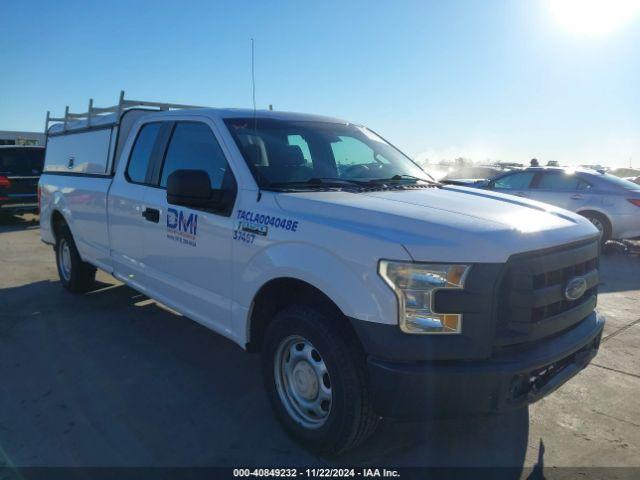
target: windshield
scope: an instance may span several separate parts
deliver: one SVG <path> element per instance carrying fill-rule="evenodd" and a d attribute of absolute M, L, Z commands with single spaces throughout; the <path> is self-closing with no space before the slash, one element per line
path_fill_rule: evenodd
<path fill-rule="evenodd" d="M 264 187 L 337 182 L 349 182 L 356 183 L 383 180 L 409 182 L 415 182 L 420 180 L 433 181 L 424 171 L 398 150 L 368 129 L 356 125 L 313 121 L 288 121 L 259 118 L 225 119 L 227 126 L 260 186 Z"/>
<path fill-rule="evenodd" d="M 0 148 L 0 174 L 9 175 L 22 175 L 27 176 L 36 175 L 40 175 L 42 170 L 44 159 L 44 148 Z"/>

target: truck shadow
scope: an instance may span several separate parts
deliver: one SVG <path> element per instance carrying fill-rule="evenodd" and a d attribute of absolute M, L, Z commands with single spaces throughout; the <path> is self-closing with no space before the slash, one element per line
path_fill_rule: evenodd
<path fill-rule="evenodd" d="M 0 461 L 23 466 L 338 466 L 522 466 L 527 448 L 529 418 L 527 409 L 498 416 L 413 423 L 383 422 L 377 434 L 360 448 L 336 458 L 322 458 L 306 451 L 284 433 L 273 417 L 262 387 L 259 356 L 246 354 L 238 346 L 203 327 L 168 310 L 126 286 L 104 283 L 87 295 L 71 295 L 56 281 L 44 281 L 0 290 L 0 408 Z"/>
<path fill-rule="evenodd" d="M 377 463 L 384 465 L 447 467 L 522 467 L 526 454 L 528 437 L 529 419 L 528 409 L 524 408 L 513 412 L 490 416 L 435 420 L 417 423 L 402 423 L 390 421 L 384 421 L 375 435 L 361 448 L 347 453 L 339 459 L 339 463 L 354 465 Z"/>
<path fill-rule="evenodd" d="M 0 234 L 10 232 L 25 230 L 31 230 L 39 228 L 39 217 L 31 214 L 19 216 L 0 214 Z"/>
<path fill-rule="evenodd" d="M 640 257 L 633 255 L 623 253 L 600 256 L 600 278 L 599 293 L 607 293 L 634 290 L 640 289 Z"/>

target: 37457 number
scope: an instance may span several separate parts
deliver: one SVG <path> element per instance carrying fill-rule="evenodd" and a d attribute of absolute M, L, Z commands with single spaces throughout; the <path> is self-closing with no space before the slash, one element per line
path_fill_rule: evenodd
<path fill-rule="evenodd" d="M 236 230 L 234 232 L 233 239 L 236 240 L 240 241 L 246 244 L 253 244 L 255 240 L 256 236 L 255 234 L 248 233 Z"/>

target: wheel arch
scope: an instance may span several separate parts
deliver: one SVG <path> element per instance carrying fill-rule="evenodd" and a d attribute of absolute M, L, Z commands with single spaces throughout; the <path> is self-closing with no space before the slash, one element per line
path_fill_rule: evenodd
<path fill-rule="evenodd" d="M 75 231 L 73 211 L 68 207 L 68 200 L 62 192 L 57 190 L 49 194 L 49 201 L 45 202 L 43 210 L 41 213 L 41 220 L 48 218 L 48 224 L 55 243 L 58 234 L 60 226 L 64 225 L 68 228 L 75 240 L 74 229 Z"/>
<path fill-rule="evenodd" d="M 604 218 L 608 223 L 609 227 L 612 228 L 612 223 L 611 219 L 607 213 L 599 209 L 590 207 L 588 208 L 581 209 L 576 211 L 576 213 L 584 217 L 588 216 L 590 214 L 595 214 L 596 216 L 600 216 Z"/>
<path fill-rule="evenodd" d="M 376 272 L 377 263 L 368 256 L 349 263 L 335 253 L 321 247 L 295 242 L 285 242 L 265 249 L 241 265 L 241 270 L 235 272 L 234 287 L 234 305 L 232 309 L 232 332 L 240 345 L 252 344 L 256 338 L 255 321 L 263 305 L 264 292 L 271 291 L 277 300 L 275 305 L 283 305 L 279 296 L 283 290 L 289 295 L 283 295 L 293 303 L 299 300 L 301 291 L 308 298 L 322 299 L 321 303 L 330 302 L 339 313 L 349 319 L 389 324 L 397 323 L 397 301 L 394 293 Z M 398 257 L 390 253 L 389 258 Z"/>
<path fill-rule="evenodd" d="M 50 216 L 50 223 L 51 231 L 53 234 L 55 240 L 57 240 L 61 228 L 65 226 L 69 227 L 69 223 L 61 212 L 57 209 L 53 209 Z"/>
<path fill-rule="evenodd" d="M 596 207 L 590 206 L 582 208 L 576 210 L 576 213 L 585 216 L 586 214 L 593 213 L 601 215 L 605 217 L 610 221 L 609 217 L 606 212 Z"/>
<path fill-rule="evenodd" d="M 331 298 L 317 287 L 306 281 L 292 277 L 280 277 L 269 280 L 257 291 L 251 306 L 248 319 L 248 333 L 246 347 L 248 351 L 255 352 L 261 350 L 265 332 L 276 313 L 287 306 L 296 304 L 311 305 L 325 315 L 342 317 L 355 337 L 358 338 L 357 334 L 345 314 Z"/>
<path fill-rule="evenodd" d="M 598 209 L 590 208 L 585 208 L 576 212 L 576 213 L 586 218 L 590 215 L 600 217 L 604 220 L 605 224 L 605 229 L 604 238 L 601 238 L 601 243 L 604 243 L 614 237 L 614 233 L 613 224 L 611 218 L 604 212 Z"/>

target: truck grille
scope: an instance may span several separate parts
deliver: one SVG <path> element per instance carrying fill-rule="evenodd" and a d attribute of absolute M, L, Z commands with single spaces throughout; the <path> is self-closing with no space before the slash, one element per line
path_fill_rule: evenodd
<path fill-rule="evenodd" d="M 570 245 L 548 251 L 536 252 L 513 256 L 508 263 L 499 289 L 496 346 L 500 347 L 537 340 L 554 335 L 574 326 L 585 318 L 595 309 L 597 297 L 598 275 L 598 258 L 599 246 L 597 240 L 575 245 Z M 581 297 L 574 300 L 566 299 L 565 292 L 568 282 L 577 277 L 584 278 L 587 289 Z"/>

